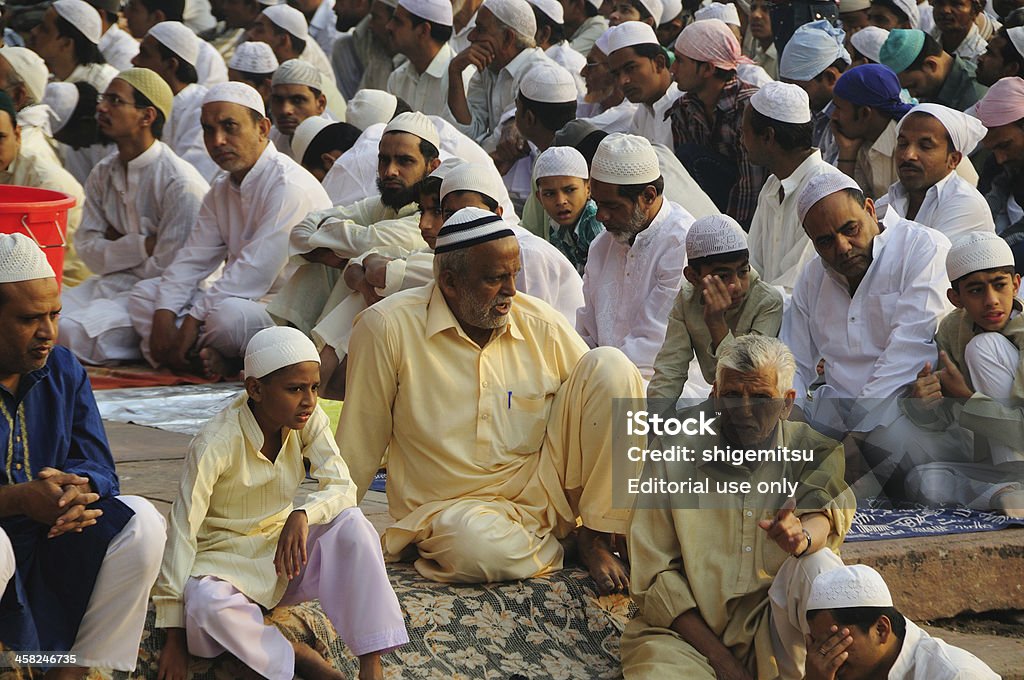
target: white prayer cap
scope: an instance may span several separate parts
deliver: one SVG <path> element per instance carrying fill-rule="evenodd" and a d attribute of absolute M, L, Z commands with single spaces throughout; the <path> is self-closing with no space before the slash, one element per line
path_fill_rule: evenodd
<path fill-rule="evenodd" d="M 102 25 L 100 15 L 96 9 L 83 0 L 58 0 L 51 5 L 58 15 L 69 23 L 91 42 L 98 45 L 102 35 Z"/>
<path fill-rule="evenodd" d="M 824 198 L 834 193 L 848 189 L 862 191 L 858 184 L 849 176 L 836 169 L 815 176 L 810 179 L 798 197 L 798 218 L 802 224 L 806 215 L 813 206 Z"/>
<path fill-rule="evenodd" d="M 13 71 L 24 84 L 35 104 L 41 102 L 44 96 L 49 75 L 48 70 L 42 58 L 32 50 L 22 47 L 1 47 L 0 52 L 0 57 L 7 61 Z"/>
<path fill-rule="evenodd" d="M 434 251 L 436 255 L 470 247 L 493 240 L 508 237 L 515 237 L 513 230 L 500 216 L 487 210 L 474 207 L 466 207 L 457 211 L 446 221 L 437 235 Z"/>
<path fill-rule="evenodd" d="M 47 260 L 41 248 L 30 238 L 22 234 L 0 234 L 0 283 L 11 283 L 37 279 L 54 278 L 55 274 Z"/>
<path fill-rule="evenodd" d="M 279 63 L 271 47 L 267 43 L 247 41 L 238 45 L 228 63 L 228 67 L 234 70 L 257 74 L 273 73 L 278 67 Z"/>
<path fill-rule="evenodd" d="M 739 27 L 741 26 L 739 15 L 735 4 L 730 3 L 712 2 L 711 4 L 696 11 L 694 15 L 695 21 L 699 21 L 711 19 L 718 19 L 729 25 Z"/>
<path fill-rule="evenodd" d="M 435 125 L 426 114 L 417 111 L 403 113 L 393 118 L 384 129 L 382 134 L 387 134 L 393 132 L 406 132 L 432 144 L 436 149 L 440 150 L 440 143 L 439 134 Z"/>
<path fill-rule="evenodd" d="M 436 177 L 443 180 L 455 169 L 467 162 L 457 156 L 452 156 L 441 162 L 429 175 L 431 177 Z"/>
<path fill-rule="evenodd" d="M 564 24 L 564 10 L 561 3 L 557 0 L 528 0 L 529 3 L 545 15 L 551 20 L 557 24 Z"/>
<path fill-rule="evenodd" d="M 51 131 L 55 134 L 61 130 L 69 121 L 79 101 L 79 91 L 73 83 L 63 82 L 48 83 L 42 102 L 49 106 L 51 111 L 50 115 Z"/>
<path fill-rule="evenodd" d="M 1015 262 L 1013 253 L 1007 241 L 993 232 L 972 232 L 962 236 L 954 241 L 946 257 L 947 278 L 952 282 L 979 271 L 1002 267 L 1013 267 Z"/>
<path fill-rule="evenodd" d="M 526 0 L 486 0 L 480 7 L 486 9 L 494 15 L 497 20 L 524 38 L 534 39 L 537 30 L 536 20 L 530 5 Z"/>
<path fill-rule="evenodd" d="M 880 54 L 882 46 L 885 42 L 889 35 L 889 31 L 875 26 L 868 26 L 861 29 L 850 37 L 850 41 L 853 46 L 858 52 L 871 61 L 875 63 L 880 63 Z"/>
<path fill-rule="evenodd" d="M 1017 26 L 1009 29 L 1006 32 L 1009 40 L 1012 44 L 1019 55 L 1024 55 L 1024 26 Z"/>
<path fill-rule="evenodd" d="M 220 102 L 233 103 L 252 109 L 265 117 L 266 111 L 264 102 L 258 91 L 246 83 L 233 81 L 218 83 L 212 86 L 205 95 L 202 102 L 203 106 L 211 103 Z"/>
<path fill-rule="evenodd" d="M 652 27 L 645 23 L 636 21 L 627 21 L 606 31 L 608 51 L 602 50 L 609 56 L 617 50 L 637 45 L 646 44 L 660 45 Z"/>
<path fill-rule="evenodd" d="M 773 120 L 785 123 L 798 124 L 803 124 L 811 122 L 811 114 L 808 95 L 805 90 L 797 85 L 775 81 L 771 81 L 762 86 L 750 99 L 751 104 L 757 112 Z"/>
<path fill-rule="evenodd" d="M 668 23 L 679 17 L 683 8 L 681 0 L 662 0 L 662 12 L 660 24 Z"/>
<path fill-rule="evenodd" d="M 739 223 L 727 215 L 723 214 L 716 214 L 703 217 L 694 221 L 687 233 L 685 240 L 686 256 L 689 261 L 727 253 L 742 251 L 748 248 L 746 235 Z"/>
<path fill-rule="evenodd" d="M 937 119 L 946 130 L 955 149 L 965 155 L 971 154 L 987 133 L 987 128 L 975 117 L 953 109 L 934 103 L 926 103 L 917 105 L 908 112 L 897 125 L 897 135 L 910 115 L 917 113 L 930 115 Z"/>
<path fill-rule="evenodd" d="M 172 21 L 164 21 L 155 25 L 148 31 L 149 35 L 193 67 L 197 64 L 200 46 L 199 40 L 193 31 L 180 22 Z"/>
<path fill-rule="evenodd" d="M 584 179 L 589 179 L 589 171 L 586 160 L 576 148 L 565 146 L 553 146 L 541 153 L 534 162 L 533 174 L 535 186 L 538 179 L 548 177 L 574 177 Z"/>
<path fill-rule="evenodd" d="M 323 129 L 334 123 L 323 116 L 310 116 L 303 121 L 295 128 L 291 142 L 292 156 L 300 165 L 310 144 Z"/>
<path fill-rule="evenodd" d="M 286 4 L 280 4 L 267 7 L 261 13 L 280 28 L 299 39 L 306 40 L 309 38 L 308 27 L 305 17 L 302 12 Z"/>
<path fill-rule="evenodd" d="M 539 64 L 530 69 L 522 78 L 519 85 L 522 96 L 532 101 L 546 103 L 567 103 L 576 101 L 578 94 L 575 81 L 570 73 L 561 66 L 553 64 Z"/>
<path fill-rule="evenodd" d="M 320 362 L 319 354 L 312 340 L 296 328 L 284 326 L 276 326 L 261 330 L 251 338 L 246 348 L 244 360 L 244 372 L 247 377 L 262 378 L 282 368 L 304 362 Z"/>
<path fill-rule="evenodd" d="M 471 191 L 476 192 L 499 203 L 506 192 L 502 178 L 493 164 L 483 164 L 465 163 L 453 170 L 443 179 L 439 197 L 441 201 L 450 193 L 457 191 Z"/>
<path fill-rule="evenodd" d="M 911 28 L 914 29 L 919 28 L 920 22 L 920 12 L 916 0 L 891 0 L 894 5 L 907 15 Z"/>
<path fill-rule="evenodd" d="M 662 175 L 658 157 L 650 142 L 646 138 L 622 133 L 613 133 L 602 140 L 597 149 L 591 164 L 591 179 L 615 185 L 636 185 L 655 181 Z"/>
<path fill-rule="evenodd" d="M 361 130 L 365 130 L 374 124 L 387 123 L 392 119 L 397 108 L 398 102 L 396 97 L 392 94 L 381 90 L 367 89 L 360 89 L 348 103 L 345 121 Z"/>
<path fill-rule="evenodd" d="M 806 606 L 806 611 L 842 609 L 860 607 L 892 607 L 893 603 L 889 589 L 879 573 L 867 565 L 852 565 L 835 568 L 821 573 L 814 579 Z"/>
<path fill-rule="evenodd" d="M 811 81 L 839 59 L 850 65 L 851 57 L 843 45 L 846 33 L 842 30 L 834 27 L 826 20 L 819 20 L 800 26 L 793 34 L 783 51 L 779 64 L 779 77 L 796 81 Z"/>
<path fill-rule="evenodd" d="M 608 55 L 609 45 L 609 40 L 612 32 L 614 31 L 616 27 L 608 27 L 595 41 L 594 46 L 600 50 L 602 54 Z"/>
<path fill-rule="evenodd" d="M 274 72 L 271 81 L 272 86 L 281 85 L 303 85 L 322 92 L 324 88 L 320 71 L 312 64 L 301 59 L 290 59 L 280 64 Z"/>
<path fill-rule="evenodd" d="M 453 27 L 453 8 L 450 0 L 399 0 L 397 5 L 404 8 L 411 14 L 426 20 L 434 24 Z"/>
<path fill-rule="evenodd" d="M 870 0 L 839 0 L 839 6 L 838 11 L 840 15 L 869 9 L 871 4 Z"/>
<path fill-rule="evenodd" d="M 603 0 L 588 0 L 589 3 L 596 9 L 600 9 L 601 5 L 603 4 Z"/>
<path fill-rule="evenodd" d="M 656 26 L 660 24 L 663 10 L 662 0 L 639 0 L 639 1 L 653 18 L 654 24 Z"/>

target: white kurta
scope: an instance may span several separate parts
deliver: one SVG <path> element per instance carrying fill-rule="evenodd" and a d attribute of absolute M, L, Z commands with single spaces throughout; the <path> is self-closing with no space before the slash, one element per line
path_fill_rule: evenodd
<path fill-rule="evenodd" d="M 599 129 L 611 134 L 618 132 L 625 133 L 630 131 L 633 119 L 639 106 L 624 99 L 621 103 L 593 116 L 584 119 L 593 124 Z"/>
<path fill-rule="evenodd" d="M 924 199 L 913 221 L 933 228 L 944 234 L 951 242 L 955 242 L 960 236 L 977 231 L 994 232 L 995 226 L 989 205 L 983 195 L 955 172 L 950 172 L 947 176 L 928 189 Z M 876 202 L 876 210 L 891 210 L 901 217 L 906 218 L 910 198 L 901 182 L 897 182 L 890 186 L 888 193 Z"/>
<path fill-rule="evenodd" d="M 208 88 L 217 83 L 228 81 L 227 67 L 223 57 L 214 47 L 204 40 L 199 40 L 199 52 L 196 67 L 199 83 Z"/>
<path fill-rule="evenodd" d="M 639 104 L 633 118 L 629 132 L 646 138 L 653 143 L 662 144 L 669 148 L 674 148 L 671 126 L 671 121 L 665 119 L 665 115 L 674 103 L 684 94 L 673 80 L 662 97 L 653 104 Z"/>
<path fill-rule="evenodd" d="M 999 676 L 977 657 L 965 650 L 952 646 L 937 638 L 932 637 L 909 619 L 906 623 L 906 632 L 900 652 L 888 675 L 888 680 L 998 680 Z"/>
<path fill-rule="evenodd" d="M 64 81 L 69 83 L 86 82 L 93 86 L 99 93 L 103 93 L 106 89 L 110 82 L 120 71 L 109 64 L 102 64 L 92 63 L 78 65 Z"/>
<path fill-rule="evenodd" d="M 21 141 L 22 149 L 47 157 L 55 164 L 62 165 L 61 161 L 57 153 L 58 143 L 53 139 L 51 129 L 51 117 L 53 113 L 50 107 L 45 104 L 34 104 L 22 108 L 17 114 L 17 121 L 21 129 Z"/>
<path fill-rule="evenodd" d="M 123 30 L 116 24 L 112 24 L 108 30 L 101 36 L 98 46 L 106 62 L 118 70 L 118 72 L 132 68 L 132 59 L 138 54 L 140 44 L 130 34 Z"/>
<path fill-rule="evenodd" d="M 825 361 L 825 384 L 836 397 L 884 399 L 899 393 L 914 380 L 925 361 L 936 362 L 937 352 L 934 337 L 939 318 L 947 312 L 946 294 L 949 284 L 945 269 L 945 259 L 950 246 L 949 240 L 939 232 L 892 215 L 884 219 L 885 230 L 874 239 L 872 246 L 873 260 L 852 298 L 845 278 L 828 268 L 818 255 L 807 263 L 794 288 L 792 302 L 784 316 L 780 337 L 792 350 L 798 367 L 793 386 L 801 396 L 816 379 L 816 365 L 822 357 Z"/>
<path fill-rule="evenodd" d="M 212 13 L 211 5 L 209 0 L 186 0 L 183 15 L 183 23 L 192 30 L 198 34 L 216 27 L 217 22 Z"/>
<path fill-rule="evenodd" d="M 180 157 L 195 167 L 207 182 L 212 181 L 220 169 L 210 156 L 206 148 L 200 121 L 202 102 L 207 90 L 206 86 L 195 84 L 189 84 L 174 97 L 172 115 L 164 129 L 163 140 Z"/>
<path fill-rule="evenodd" d="M 814 150 L 812 154 L 799 165 L 789 177 L 781 180 L 774 174 L 770 175 L 760 191 L 748 238 L 748 245 L 751 265 L 766 283 L 783 288 L 786 293 L 791 293 L 803 266 L 815 256 L 813 244 L 807 236 L 798 217 L 797 210 L 798 197 L 810 179 L 824 173 L 834 172 L 834 168 L 823 161 L 819 150 Z"/>
<path fill-rule="evenodd" d="M 83 222 L 75 238 L 75 244 L 82 259 L 95 274 L 82 284 L 64 292 L 60 340 L 84 362 L 98 364 L 140 358 L 139 339 L 133 329 L 127 306 L 129 292 L 139 281 L 161 276 L 187 239 L 196 221 L 201 203 L 210 186 L 192 166 L 180 158 L 164 143 L 157 142 L 125 166 L 117 154 L 112 154 L 99 163 L 89 177 Z M 157 239 L 151 256 L 146 253 L 145 240 L 151 236 Z M 108 227 L 123 235 L 116 240 L 106 238 Z"/>
<path fill-rule="evenodd" d="M 583 282 L 572 263 L 556 248 L 547 241 L 518 226 L 512 226 L 519 242 L 522 267 L 516 279 L 516 287 L 530 295 L 542 299 L 564 315 L 570 324 L 576 319 L 577 313 L 584 305 Z"/>
<path fill-rule="evenodd" d="M 655 357 L 664 342 L 669 314 L 683 280 L 682 272 L 686 262 L 685 237 L 694 219 L 691 214 L 678 205 L 663 199 L 661 208 L 649 226 L 637 235 L 632 246 L 621 243 L 606 231 L 598 235 L 591 244 L 583 280 L 584 306 L 577 315 L 576 328 L 590 347 L 611 346 L 619 348 L 637 367 L 645 380 L 651 380 Z"/>
<path fill-rule="evenodd" d="M 964 60 L 976 64 L 978 57 L 986 51 L 987 47 L 987 41 L 981 34 L 977 24 L 972 24 L 967 35 L 957 47 L 954 54 Z M 937 27 L 930 31 L 931 35 L 941 44 L 941 32 Z"/>
<path fill-rule="evenodd" d="M 418 74 L 411 62 L 407 61 L 392 72 L 387 83 L 387 91 L 409 104 L 413 111 L 418 111 L 429 115 L 446 116 L 448 111 L 447 104 L 448 82 L 448 65 L 455 54 L 446 42 L 422 74 Z"/>
<path fill-rule="evenodd" d="M 334 42 L 340 34 L 336 27 L 336 16 L 334 10 L 335 0 L 323 0 L 317 8 L 309 22 L 309 34 L 321 48 L 325 55 L 331 55 L 333 48 Z"/>

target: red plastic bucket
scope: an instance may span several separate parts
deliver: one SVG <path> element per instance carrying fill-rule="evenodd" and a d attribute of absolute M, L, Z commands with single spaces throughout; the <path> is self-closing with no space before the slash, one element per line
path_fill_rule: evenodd
<path fill-rule="evenodd" d="M 68 211 L 76 205 L 76 198 L 64 193 L 45 189 L 12 185 L 0 185 L 0 233 L 22 233 L 33 239 L 43 251 L 55 273 L 59 285 L 61 284 L 67 231 Z"/>

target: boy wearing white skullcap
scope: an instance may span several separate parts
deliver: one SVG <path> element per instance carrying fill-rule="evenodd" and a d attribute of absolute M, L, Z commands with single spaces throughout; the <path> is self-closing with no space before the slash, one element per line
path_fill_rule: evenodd
<path fill-rule="evenodd" d="M 407 102 L 412 109 L 430 115 L 445 116 L 447 109 L 448 77 L 448 66 L 455 53 L 449 43 L 453 30 L 452 6 L 450 0 L 400 0 L 388 25 L 392 46 L 399 53 L 408 59 L 392 72 L 387 81 L 387 91 Z"/>
<path fill-rule="evenodd" d="M 1024 431 L 1024 413 L 1019 406 L 1024 395 L 1024 308 L 1019 298 L 1021 275 L 1015 271 L 1013 253 L 1004 239 L 991 232 L 975 232 L 957 238 L 945 260 L 951 287 L 947 294 L 956 309 L 941 320 L 935 339 L 940 351 L 937 363 L 927 362 L 911 389 L 905 411 L 934 438 L 933 456 L 908 474 L 907 487 L 912 500 L 935 504 L 958 503 L 980 510 L 993 510 L 1017 517 L 1024 517 L 1024 475 L 1020 473 L 1024 452 L 1019 433 Z M 957 455 L 964 441 L 973 441 L 973 454 Z M 931 462 L 963 459 L 970 462 Z M 953 453 L 953 458 L 941 454 Z"/>
<path fill-rule="evenodd" d="M 154 25 L 145 36 L 133 61 L 136 66 L 151 69 L 162 77 L 173 93 L 173 113 L 165 126 L 162 140 L 180 157 L 193 165 L 208 182 L 214 178 L 219 169 L 207 152 L 203 141 L 200 119 L 202 101 L 207 91 L 206 87 L 200 84 L 196 65 L 198 61 L 200 41 L 190 29 L 180 22 L 165 21 Z"/>
<path fill-rule="evenodd" d="M 666 120 L 666 115 L 676 101 L 683 95 L 673 78 L 669 62 L 669 55 L 659 43 L 653 29 L 643 22 L 628 21 L 609 28 L 607 40 L 608 68 L 617 79 L 626 99 L 639 105 L 629 127 L 629 133 L 644 137 L 657 144 L 672 148 L 672 131 L 671 122 Z M 621 74 L 629 72 L 628 79 Z"/>
<path fill-rule="evenodd" d="M 601 2 L 597 0 L 571 0 L 563 4 L 563 14 L 564 30 L 571 47 L 586 58 L 596 41 L 608 28 L 608 21 L 599 11 Z"/>
<path fill-rule="evenodd" d="M 4 510 L 0 531 L 0 590 L 6 591 L 0 607 L 0 639 L 21 649 L 46 648 L 54 652 L 70 652 L 73 668 L 63 669 L 71 677 L 85 677 L 90 666 L 134 671 L 149 597 L 165 537 L 163 518 L 149 502 L 139 497 L 120 495 L 116 470 L 87 374 L 69 350 L 55 345 L 61 308 L 60 289 L 44 252 L 25 234 L 0 234 L 0 396 L 0 408 L 13 417 L 0 419 L 0 435 L 7 443 L 7 463 L 0 488 Z"/>
<path fill-rule="evenodd" d="M 491 152 L 496 148 L 501 134 L 499 124 L 503 115 L 514 107 L 520 81 L 526 73 L 537 65 L 553 63 L 535 43 L 536 23 L 532 8 L 526 0 L 486 0 L 477 12 L 476 27 L 472 33 L 470 46 L 455 56 L 449 64 L 449 82 L 447 100 L 451 119 L 459 130 Z M 469 65 L 477 68 L 467 87 L 464 83 L 463 74 Z"/>
<path fill-rule="evenodd" d="M 319 356 L 311 340 L 294 328 L 274 327 L 262 330 L 249 341 L 244 362 L 245 391 L 203 427 L 186 456 L 184 476 L 171 510 L 169 536 L 153 597 L 156 610 L 156 626 L 168 632 L 159 660 L 159 673 L 173 676 L 187 669 L 189 655 L 212 659 L 228 650 L 263 678 L 289 678 L 337 671 L 305 643 L 289 642 L 275 626 L 265 624 L 263 610 L 318 599 L 341 638 L 359 660 L 359 677 L 381 677 L 381 655 L 408 642 L 400 606 L 387 578 L 378 535 L 356 505 L 356 490 L 336 445 L 327 415 L 318 404 Z M 306 475 L 303 459 L 308 459 L 319 487 L 300 507 L 292 501 Z"/>
<path fill-rule="evenodd" d="M 879 573 L 867 565 L 840 566 L 821 573 L 813 581 L 806 606 L 808 627 L 806 680 L 832 680 L 837 677 L 870 677 L 897 680 L 996 680 L 1000 677 L 973 654 L 931 636 L 895 608 L 889 589 Z"/>
<path fill-rule="evenodd" d="M 56 81 L 71 82 L 88 81 L 98 92 L 102 92 L 119 70 L 105 62 L 98 46 L 102 33 L 102 26 L 98 12 L 83 0 L 58 0 L 45 13 L 41 22 L 32 29 L 32 40 L 33 50 L 42 57 Z"/>
<path fill-rule="evenodd" d="M 235 375 L 240 370 L 242 351 L 254 333 L 273 324 L 265 309 L 266 300 L 278 290 L 291 272 L 287 253 L 290 228 L 312 211 L 330 207 L 330 200 L 320 183 L 293 160 L 277 151 L 269 141 L 270 122 L 263 116 L 264 104 L 258 92 L 244 83 L 230 82 L 217 84 L 206 93 L 201 113 L 208 153 L 224 172 L 219 173 L 205 197 L 198 218 L 185 245 L 176 254 L 161 278 L 140 282 L 133 291 L 129 306 L 134 328 L 142 339 L 142 353 L 150 363 L 216 376 Z M 223 264 L 220 277 L 209 285 L 202 283 Z"/>
<path fill-rule="evenodd" d="M 988 131 L 977 118 L 938 104 L 925 103 L 914 107 L 896 126 L 897 141 L 893 154 L 899 180 L 890 186 L 887 193 L 877 201 L 876 207 L 883 216 L 891 209 L 901 216 L 940 231 L 953 241 L 962 235 L 979 231 L 994 232 L 995 227 L 991 210 L 985 198 L 975 187 L 956 172 L 956 168 L 972 153 Z"/>
<path fill-rule="evenodd" d="M 664 183 L 657 155 L 649 141 L 641 137 L 618 133 L 607 136 L 600 144 L 590 167 L 591 195 L 598 208 L 597 218 L 606 229 L 592 241 L 584 274 L 584 307 L 577 315 L 576 328 L 590 347 L 609 346 L 620 348 L 637 367 L 645 380 L 651 380 L 656 355 L 664 341 L 669 313 L 679 290 L 686 261 L 685 240 L 687 231 L 695 219 L 683 208 L 663 197 Z"/>
<path fill-rule="evenodd" d="M 584 271 L 590 244 L 604 228 L 596 218 L 597 206 L 590 198 L 589 170 L 585 159 L 576 148 L 565 146 L 553 146 L 541 153 L 534 163 L 533 173 L 536 197 L 548 215 L 550 234 L 549 239 L 570 261 L 581 275 Z"/>
<path fill-rule="evenodd" d="M 739 336 L 750 334 L 777 337 L 782 322 L 783 302 L 781 294 L 762 280 L 750 265 L 746 234 L 736 221 L 726 215 L 714 215 L 697 219 L 690 227 L 685 240 L 687 264 L 683 271 L 685 277 L 670 314 L 665 339 L 654 363 L 654 373 L 647 391 L 648 399 L 662 399 L 655 409 L 672 409 L 684 391 L 693 360 L 697 361 L 701 373 L 708 383 L 714 383 L 719 353 Z"/>

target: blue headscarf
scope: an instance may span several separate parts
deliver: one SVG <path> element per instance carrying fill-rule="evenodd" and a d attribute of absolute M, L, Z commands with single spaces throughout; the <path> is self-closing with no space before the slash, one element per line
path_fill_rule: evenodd
<path fill-rule="evenodd" d="M 878 110 L 893 120 L 900 120 L 913 106 L 900 99 L 901 87 L 897 76 L 890 68 L 879 64 L 864 64 L 848 70 L 836 81 L 832 96 L 849 101 L 857 106 L 867 106 Z"/>

